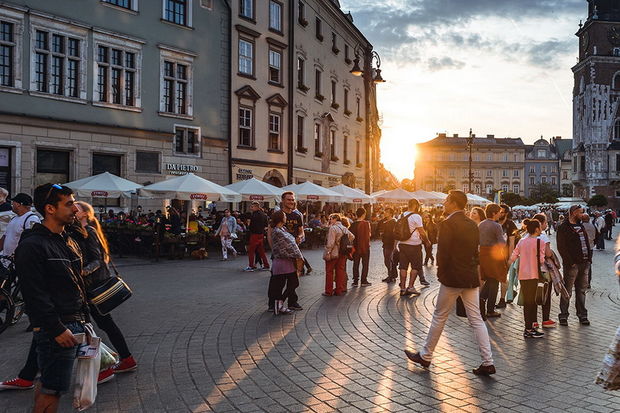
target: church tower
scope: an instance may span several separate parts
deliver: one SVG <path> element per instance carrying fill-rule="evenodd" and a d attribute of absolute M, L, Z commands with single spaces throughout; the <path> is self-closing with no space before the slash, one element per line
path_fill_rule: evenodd
<path fill-rule="evenodd" d="M 574 76 L 573 103 L 573 181 L 576 196 L 588 199 L 593 195 L 600 194 L 607 196 L 612 207 L 620 207 L 620 0 L 588 0 L 588 17 L 583 25 L 581 21 L 576 35 L 579 39 L 579 53 L 578 62 L 572 69 Z"/>

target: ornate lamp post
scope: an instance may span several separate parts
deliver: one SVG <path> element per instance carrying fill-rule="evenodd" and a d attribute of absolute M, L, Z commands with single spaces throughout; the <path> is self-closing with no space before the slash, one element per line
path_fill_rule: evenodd
<path fill-rule="evenodd" d="M 468 193 L 472 193 L 473 172 L 472 171 L 472 155 L 473 139 L 472 130 L 470 127 L 469 135 L 467 139 L 467 146 L 469 153 L 469 159 L 468 161 L 469 165 L 468 182 Z"/>

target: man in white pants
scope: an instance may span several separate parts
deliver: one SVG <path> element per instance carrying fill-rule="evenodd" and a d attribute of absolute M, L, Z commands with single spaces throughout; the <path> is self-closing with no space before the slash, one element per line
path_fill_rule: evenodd
<path fill-rule="evenodd" d="M 469 322 L 474 331 L 482 359 L 482 364 L 477 368 L 473 370 L 474 374 L 488 376 L 496 372 L 493 362 L 491 347 L 487 329 L 479 311 L 479 289 L 480 283 L 478 269 L 479 251 L 479 233 L 477 225 L 465 215 L 464 210 L 467 203 L 467 196 L 461 191 L 451 191 L 444 203 L 444 213 L 448 215 L 447 219 L 440 223 L 437 256 L 438 270 L 437 274 L 440 285 L 436 306 L 426 342 L 419 352 L 405 350 L 407 357 L 412 361 L 426 368 L 430 366 L 434 350 L 440 338 L 449 315 L 454 309 L 456 300 L 460 296 L 463 301 Z"/>

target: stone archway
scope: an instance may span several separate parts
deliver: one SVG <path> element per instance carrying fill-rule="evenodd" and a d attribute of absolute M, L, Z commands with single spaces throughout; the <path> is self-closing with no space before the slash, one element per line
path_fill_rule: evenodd
<path fill-rule="evenodd" d="M 280 188 L 284 186 L 286 181 L 284 177 L 278 170 L 274 169 L 272 169 L 265 174 L 263 178 L 263 182 L 265 182 Z"/>

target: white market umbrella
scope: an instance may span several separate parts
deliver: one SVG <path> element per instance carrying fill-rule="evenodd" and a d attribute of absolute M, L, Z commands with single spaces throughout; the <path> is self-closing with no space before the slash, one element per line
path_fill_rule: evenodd
<path fill-rule="evenodd" d="M 279 201 L 284 190 L 268 183 L 259 180 L 255 178 L 252 178 L 248 180 L 244 180 L 228 185 L 224 187 L 240 194 L 241 194 L 243 201 Z"/>
<path fill-rule="evenodd" d="M 468 203 L 474 205 L 485 205 L 491 203 L 489 200 L 480 196 L 468 193 L 467 195 Z"/>
<path fill-rule="evenodd" d="M 402 203 L 407 202 L 411 199 L 416 198 L 412 193 L 405 190 L 401 188 L 396 189 L 375 195 L 373 197 L 376 201 L 381 202 L 389 202 Z"/>
<path fill-rule="evenodd" d="M 143 187 L 141 185 L 107 172 L 99 174 L 81 179 L 64 184 L 75 192 L 78 197 L 116 198 L 123 196 L 130 197 L 131 193 Z"/>
<path fill-rule="evenodd" d="M 294 192 L 297 200 L 312 201 L 339 202 L 343 202 L 344 196 L 339 193 L 320 186 L 309 181 L 307 181 L 301 184 L 292 184 L 281 188 L 285 191 L 290 191 Z"/>
<path fill-rule="evenodd" d="M 418 190 L 411 193 L 415 196 L 413 197 L 422 203 L 427 204 L 435 204 L 442 201 L 444 199 L 431 192 L 423 190 Z"/>
<path fill-rule="evenodd" d="M 447 194 L 435 191 L 430 191 L 430 193 L 434 194 L 436 196 L 442 201 L 444 201 L 447 197 L 448 196 Z"/>
<path fill-rule="evenodd" d="M 373 198 L 378 196 L 386 192 L 389 192 L 386 190 L 381 190 L 374 192 L 370 194 L 371 198 L 372 196 Z"/>
<path fill-rule="evenodd" d="M 343 184 L 341 184 L 329 188 L 329 189 L 342 195 L 345 197 L 345 202 L 360 204 L 367 203 L 374 203 L 374 199 L 362 191 L 358 189 L 347 186 Z"/>
<path fill-rule="evenodd" d="M 140 193 L 146 196 L 156 198 L 187 200 L 216 201 L 233 202 L 240 202 L 242 198 L 241 194 L 191 173 L 177 177 L 161 181 L 141 188 Z"/>

